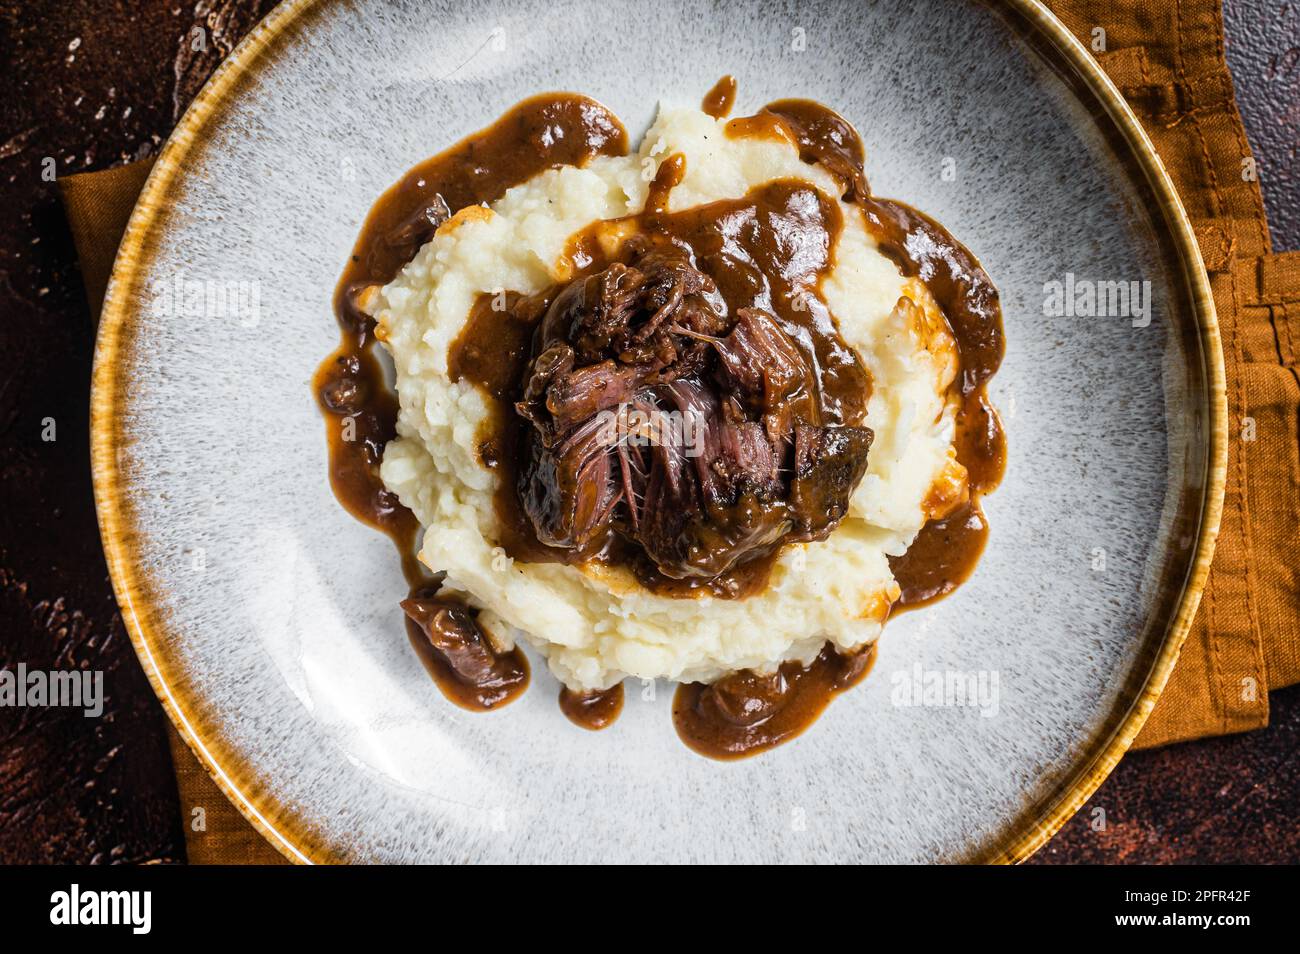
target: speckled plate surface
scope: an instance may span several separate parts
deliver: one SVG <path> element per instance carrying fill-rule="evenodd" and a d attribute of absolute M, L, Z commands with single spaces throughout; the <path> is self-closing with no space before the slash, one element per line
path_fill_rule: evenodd
<path fill-rule="evenodd" d="M 241 810 L 287 855 L 303 861 L 843 861 L 1016 860 L 1035 850 L 1099 784 L 1136 735 L 1172 668 L 1207 570 L 1221 499 L 1225 417 L 1218 337 L 1203 272 L 1181 209 L 1133 118 L 1081 47 L 1033 2 L 656 2 L 463 3 L 301 0 L 278 7 L 212 79 L 166 146 L 127 231 L 109 290 L 96 359 L 92 415 L 95 485 L 106 551 L 129 631 L 168 713 Z M 324 434 L 309 381 L 337 340 L 330 294 L 370 204 L 402 172 L 540 90 L 571 89 L 605 101 L 639 137 L 660 101 L 695 103 L 724 71 L 739 78 L 738 115 L 780 96 L 814 97 L 848 116 L 864 135 L 873 190 L 931 213 L 978 255 L 1003 293 L 1007 358 L 990 391 L 1009 432 L 1007 479 L 986 502 L 992 539 L 975 577 L 950 600 L 890 621 L 873 674 L 794 743 L 737 764 L 702 760 L 678 742 L 670 721 L 671 685 L 631 689 L 622 720 L 598 735 L 573 727 L 554 705 L 558 686 L 535 657 L 533 688 L 506 710 L 474 716 L 444 701 L 407 645 L 397 602 L 405 588 L 388 540 L 351 519 L 330 495 Z M 1048 282 L 1149 281 L 1150 315 L 1047 315 Z M 992 705 L 903 705 L 918 674 L 971 674 L 998 690 Z"/>

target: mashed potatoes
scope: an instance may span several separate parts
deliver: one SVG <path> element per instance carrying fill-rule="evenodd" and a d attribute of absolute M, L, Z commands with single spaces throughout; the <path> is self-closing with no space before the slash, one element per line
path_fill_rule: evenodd
<path fill-rule="evenodd" d="M 521 637 L 545 655 L 553 672 L 573 690 L 605 689 L 626 676 L 707 682 L 738 668 L 769 670 L 784 659 L 810 662 L 827 640 L 847 651 L 875 640 L 898 592 L 887 557 L 902 554 L 927 519 L 926 502 L 961 496 L 966 476 L 953 452 L 954 410 L 944 398 L 956 369 L 955 345 L 937 307 L 922 284 L 904 278 L 867 235 L 859 209 L 840 203 L 845 223 L 820 292 L 839 322 L 840 334 L 860 355 L 874 382 L 865 423 L 876 432 L 866 476 L 854 492 L 847 516 L 825 541 L 788 546 L 775 562 L 767 589 L 742 600 L 673 598 L 648 592 L 624 570 L 515 562 L 500 548 L 493 496 L 497 475 L 482 465 L 476 450 L 491 413 L 487 398 L 474 385 L 448 376 L 448 352 L 480 294 L 510 290 L 530 294 L 570 278 L 563 255 L 568 238 L 591 222 L 638 212 L 660 161 L 673 153 L 685 156 L 685 177 L 670 195 L 670 211 L 745 195 L 752 187 L 779 178 L 802 178 L 832 197 L 841 191 L 827 171 L 801 162 L 796 146 L 773 139 L 728 138 L 721 122 L 695 109 L 663 110 L 636 154 L 547 171 L 508 192 L 488 210 L 476 206 L 458 213 L 369 304 L 396 367 L 400 436 L 386 450 L 381 477 L 426 527 L 420 558 L 431 568 L 447 572 L 445 587 L 481 610 L 479 621 L 501 648 Z"/>

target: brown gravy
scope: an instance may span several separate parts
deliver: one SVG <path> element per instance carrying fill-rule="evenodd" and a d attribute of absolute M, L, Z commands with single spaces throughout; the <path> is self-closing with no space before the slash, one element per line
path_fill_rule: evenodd
<path fill-rule="evenodd" d="M 409 641 L 428 672 L 448 700 L 469 711 L 485 711 L 500 707 L 516 698 L 527 688 L 530 672 L 525 655 L 518 647 L 506 652 L 495 651 L 476 622 L 476 613 L 459 601 L 437 596 L 438 585 L 434 583 L 416 589 L 402 602 Z M 451 616 L 453 625 L 440 626 L 438 616 Z"/>
<path fill-rule="evenodd" d="M 729 74 L 722 77 L 705 95 L 701 104 L 702 111 L 716 119 L 720 119 L 730 113 L 733 106 L 737 90 L 737 80 Z"/>
<path fill-rule="evenodd" d="M 892 570 L 903 592 L 891 611 L 929 604 L 953 591 L 967 579 L 977 563 L 987 541 L 988 522 L 977 502 L 967 502 L 948 515 L 928 521 L 904 555 L 890 560 Z"/>
<path fill-rule="evenodd" d="M 414 599 L 433 600 L 438 582 L 415 559 L 418 523 L 377 478 L 383 447 L 394 436 L 397 404 L 375 352 L 373 323 L 356 306 L 356 295 L 368 286 L 389 281 L 447 217 L 468 205 L 493 201 L 514 185 L 549 167 L 627 153 L 626 135 L 618 119 L 594 101 L 572 94 L 549 94 L 522 102 L 493 125 L 416 167 L 382 196 L 368 217 L 334 299 L 343 343 L 319 368 L 313 383 L 326 418 L 332 488 L 349 512 L 390 535 L 398 546 Z M 1004 353 L 998 293 L 974 257 L 934 221 L 901 203 L 871 196 L 865 176 L 863 142 L 850 124 L 825 107 L 807 100 L 783 100 L 727 124 L 728 136 L 775 136 L 797 143 L 806 162 L 820 162 L 842 181 L 845 200 L 860 205 L 870 232 L 904 272 L 925 282 L 944 310 L 955 336 L 960 362 L 957 454 L 970 473 L 970 501 L 926 526 L 905 556 L 890 561 L 904 593 L 894 611 L 936 599 L 956 588 L 973 570 L 988 534 L 978 497 L 998 485 L 1006 458 L 1001 424 L 984 391 Z M 860 421 L 871 383 L 857 356 L 843 344 L 817 291 L 840 227 L 839 208 L 797 181 L 768 183 L 743 198 L 669 215 L 666 198 L 682 174 L 679 156 L 664 162 L 635 226 L 687 243 L 717 282 L 732 310 L 761 299 L 817 358 L 819 388 L 831 420 Z M 739 672 L 710 685 L 682 684 L 674 699 L 673 718 L 683 742 L 702 755 L 736 759 L 780 745 L 813 723 L 835 695 L 859 681 L 871 667 L 875 650 L 841 656 L 828 644 L 810 667 L 786 662 L 771 677 Z M 448 356 L 451 375 L 476 382 L 498 404 L 497 420 L 478 446 L 481 461 L 502 471 L 497 503 L 506 551 L 524 562 L 575 561 L 575 554 L 540 544 L 514 493 L 518 426 L 510 401 L 530 345 L 533 327 L 553 291 L 531 298 L 482 296 Z M 432 643 L 417 609 L 407 621 L 413 647 L 449 700 L 478 711 L 503 705 L 528 685 L 527 663 L 518 649 L 482 663 L 488 677 L 468 681 Z M 763 588 L 775 553 L 707 583 L 667 579 L 611 544 L 581 558 L 626 564 L 646 586 L 667 596 L 743 598 Z M 796 235 L 806 268 L 792 273 L 788 244 L 740 239 L 719 224 L 737 217 L 758 225 L 797 200 L 809 224 Z M 601 694 L 561 692 L 560 707 L 572 721 L 587 728 L 604 728 L 622 711 L 622 685 Z M 569 258 L 579 273 L 606 262 L 596 226 L 574 237 Z M 716 117 L 726 116 L 735 100 L 735 80 L 726 76 L 704 97 L 703 110 Z"/>
<path fill-rule="evenodd" d="M 559 704 L 562 711 L 573 723 L 583 728 L 594 731 L 606 728 L 617 719 L 622 710 L 624 702 L 624 686 L 620 683 L 607 690 L 594 692 L 575 692 L 566 687 L 562 689 L 559 698 Z"/>
<path fill-rule="evenodd" d="M 828 644 L 808 667 L 792 662 L 783 663 L 771 676 L 745 671 L 729 674 L 710 685 L 687 683 L 679 685 L 673 701 L 673 719 L 682 742 L 698 753 L 722 761 L 751 756 L 789 741 L 811 725 L 836 695 L 858 683 L 869 671 L 877 653 L 874 644 L 857 653 L 840 654 Z"/>
<path fill-rule="evenodd" d="M 426 582 L 426 572 L 416 558 L 419 525 L 413 513 L 384 487 L 378 473 L 385 445 L 396 436 L 397 398 L 386 382 L 381 364 L 373 349 L 372 329 L 347 296 L 336 300 L 344 342 L 317 370 L 312 383 L 320 406 L 325 413 L 331 487 L 337 499 L 353 517 L 387 534 L 397 546 L 405 578 L 412 587 Z"/>

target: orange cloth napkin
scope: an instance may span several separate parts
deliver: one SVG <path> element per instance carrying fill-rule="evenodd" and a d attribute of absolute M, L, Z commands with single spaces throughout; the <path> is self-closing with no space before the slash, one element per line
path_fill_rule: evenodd
<path fill-rule="evenodd" d="M 1224 59 L 1221 12 L 1216 0 L 1139 0 L 1119 6 L 1108 0 L 1048 0 L 1053 11 L 1088 46 L 1098 25 L 1106 30 L 1106 49 L 1096 56 L 1139 116 L 1171 175 L 1194 226 L 1212 286 L 1223 338 L 1231 428 L 1226 497 L 1217 551 L 1200 607 L 1175 671 L 1136 744 L 1137 748 L 1264 727 L 1268 719 L 1268 690 L 1300 682 L 1300 424 L 1300 253 L 1272 253 L 1261 197 L 1253 178 L 1242 176 L 1243 162 L 1250 154 Z M 98 312 L 115 250 L 150 164 L 145 162 L 60 180 L 92 310 Z M 231 806 L 174 730 L 169 726 L 190 858 L 193 863 L 275 863 L 283 859 Z"/>
<path fill-rule="evenodd" d="M 1268 724 L 1268 690 L 1300 682 L 1300 378 L 1300 252 L 1273 253 L 1259 189 L 1249 170 L 1250 149 L 1237 111 L 1231 78 L 1224 60 L 1222 11 L 1217 0 L 1135 0 L 1118 6 L 1110 0 L 1048 0 L 1053 12 L 1088 46 L 1097 26 L 1105 29 L 1105 48 L 1096 57 L 1138 115 L 1170 174 L 1195 229 L 1216 304 L 1224 349 L 1230 432 L 1227 485 L 1218 546 L 1198 612 L 1175 671 L 1136 744 L 1140 747 L 1252 729 Z"/>

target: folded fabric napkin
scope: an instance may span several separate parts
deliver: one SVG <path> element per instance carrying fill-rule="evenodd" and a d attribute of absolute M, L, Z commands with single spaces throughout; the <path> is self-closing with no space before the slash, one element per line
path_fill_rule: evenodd
<path fill-rule="evenodd" d="M 1268 724 L 1268 690 L 1300 682 L 1300 525 L 1300 252 L 1272 253 L 1262 202 L 1254 176 L 1242 176 L 1243 162 L 1250 154 L 1224 59 L 1221 11 L 1216 0 L 1140 0 L 1117 9 L 1111 0 L 1059 0 L 1048 5 L 1086 45 L 1099 25 L 1105 30 L 1105 50 L 1095 54 L 1145 126 L 1175 184 L 1195 229 L 1216 302 L 1225 355 L 1230 427 L 1227 489 L 1218 546 L 1200 607 L 1176 669 L 1137 742 L 1137 748 L 1258 728 Z M 60 180 L 92 311 L 98 313 L 118 242 L 151 165 L 148 161 Z M 169 727 L 191 863 L 275 863 L 283 859 L 228 802 L 173 728 Z M 195 829 L 195 808 L 203 808 L 203 830 Z"/>

